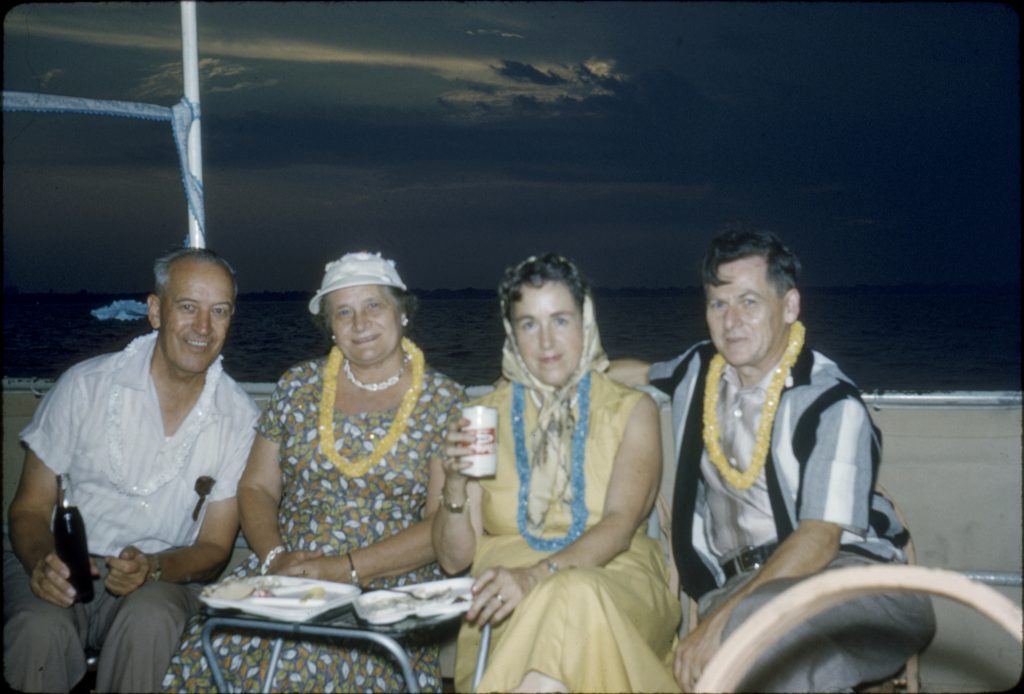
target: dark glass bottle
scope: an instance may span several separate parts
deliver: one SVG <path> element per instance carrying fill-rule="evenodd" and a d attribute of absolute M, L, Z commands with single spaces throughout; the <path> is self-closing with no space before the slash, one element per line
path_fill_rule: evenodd
<path fill-rule="evenodd" d="M 58 502 L 54 518 L 54 526 L 53 530 L 57 555 L 70 571 L 69 581 L 76 592 L 76 601 L 86 603 L 91 601 L 94 595 L 85 525 L 79 510 L 74 504 L 70 491 L 70 475 L 66 473 L 58 475 Z"/>

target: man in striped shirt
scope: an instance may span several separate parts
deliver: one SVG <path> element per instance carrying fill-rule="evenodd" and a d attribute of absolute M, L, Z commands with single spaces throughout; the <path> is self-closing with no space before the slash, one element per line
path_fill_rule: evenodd
<path fill-rule="evenodd" d="M 683 690 L 692 689 L 702 670 L 726 637 L 759 607 L 796 582 L 828 569 L 879 562 L 906 562 L 903 550 L 909 536 L 898 520 L 890 501 L 875 488 L 881 441 L 856 388 L 832 360 L 804 346 L 804 328 L 799 322 L 798 259 L 773 233 L 735 230 L 714 239 L 705 257 L 702 270 L 710 341 L 701 342 L 673 360 L 648 365 L 631 359 L 614 362 L 611 375 L 629 383 L 649 383 L 671 397 L 678 466 L 673 503 L 673 550 L 684 590 L 698 602 L 700 624 L 682 640 L 676 654 L 675 675 Z M 934 617 L 928 597 L 908 593 L 869 595 L 821 613 L 779 640 L 753 669 L 745 683 L 761 691 L 837 691 L 884 679 L 900 670 L 906 659 L 926 646 L 934 634 Z"/>

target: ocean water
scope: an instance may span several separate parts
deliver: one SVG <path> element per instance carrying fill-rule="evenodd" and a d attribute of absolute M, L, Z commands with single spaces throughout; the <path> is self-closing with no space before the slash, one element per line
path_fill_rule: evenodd
<path fill-rule="evenodd" d="M 836 361 L 863 391 L 1021 390 L 1021 316 L 1019 287 L 995 288 L 931 287 L 803 289 L 802 316 L 810 344 Z M 72 299 L 4 297 L 4 377 L 53 379 L 76 361 L 123 347 L 131 338 L 149 331 L 145 321 L 98 321 L 89 312 L 110 302 L 110 297 L 77 296 Z M 465 384 L 487 384 L 499 376 L 502 332 L 496 298 L 484 295 L 442 297 L 432 293 L 422 297 L 410 333 L 434 367 Z M 611 358 L 631 356 L 648 360 L 669 359 L 706 335 L 701 294 L 695 290 L 673 292 L 599 293 L 594 302 L 604 345 Z M 294 362 L 326 353 L 329 344 L 307 312 L 305 299 L 271 300 L 259 295 L 242 296 L 224 354 L 226 370 L 241 382 L 272 382 Z"/>

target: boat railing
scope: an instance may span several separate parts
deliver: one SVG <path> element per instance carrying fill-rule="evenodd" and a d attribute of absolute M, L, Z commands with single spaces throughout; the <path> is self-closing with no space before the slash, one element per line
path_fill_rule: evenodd
<path fill-rule="evenodd" d="M 1022 407 L 1022 391 L 954 391 L 915 392 L 911 391 L 876 391 L 862 393 L 862 398 L 866 404 L 874 410 L 889 408 L 910 407 L 946 408 L 961 407 L 983 408 L 990 407 Z"/>
<path fill-rule="evenodd" d="M 865 403 L 874 410 L 908 407 L 917 408 L 996 408 L 1021 407 L 1024 402 L 1022 391 L 998 390 L 905 391 L 877 390 L 860 394 Z M 41 398 L 54 384 L 54 379 L 3 377 L 3 388 L 5 392 L 28 391 Z M 260 400 L 270 396 L 276 384 L 272 382 L 245 382 L 240 385 L 255 399 Z M 467 386 L 467 394 L 472 398 L 485 394 L 493 387 L 485 384 Z"/>
<path fill-rule="evenodd" d="M 997 571 L 982 571 L 964 570 L 957 572 L 971 579 L 992 586 L 1017 587 L 1024 587 L 1024 577 L 1021 572 Z"/>

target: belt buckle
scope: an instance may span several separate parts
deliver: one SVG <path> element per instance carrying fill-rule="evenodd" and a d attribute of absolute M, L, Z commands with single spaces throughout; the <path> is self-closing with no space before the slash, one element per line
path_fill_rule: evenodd
<path fill-rule="evenodd" d="M 748 546 L 734 559 L 736 565 L 741 572 L 753 571 L 759 569 L 762 565 L 758 552 L 756 547 Z"/>

